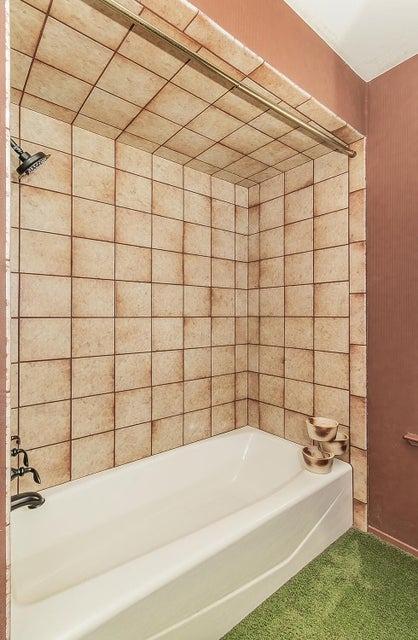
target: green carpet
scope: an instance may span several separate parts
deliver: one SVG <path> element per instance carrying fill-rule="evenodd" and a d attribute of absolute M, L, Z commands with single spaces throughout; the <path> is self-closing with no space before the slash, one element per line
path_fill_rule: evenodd
<path fill-rule="evenodd" d="M 223 640 L 418 640 L 418 560 L 388 545 L 370 535 L 350 530 L 262 604 L 225 636 Z"/>

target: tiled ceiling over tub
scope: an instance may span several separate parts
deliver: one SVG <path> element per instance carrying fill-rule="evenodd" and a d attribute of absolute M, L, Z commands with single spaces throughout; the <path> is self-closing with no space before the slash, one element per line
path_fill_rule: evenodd
<path fill-rule="evenodd" d="M 242 93 L 163 41 L 107 9 L 97 0 L 11 0 L 11 67 L 12 101 L 64 121 L 154 153 L 232 182 L 250 186 L 326 153 L 330 150 L 309 135 Z M 232 76 L 304 120 L 334 132 L 348 143 L 361 137 L 340 119 L 222 30 L 194 7 L 182 0 L 118 0 L 121 4 L 188 48 L 196 52 Z"/>

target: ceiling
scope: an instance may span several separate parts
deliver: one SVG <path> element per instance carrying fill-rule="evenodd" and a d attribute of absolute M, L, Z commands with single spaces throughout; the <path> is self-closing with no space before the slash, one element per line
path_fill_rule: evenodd
<path fill-rule="evenodd" d="M 364 81 L 369 81 L 418 53 L 418 0 L 284 0 L 289 5 Z"/>
<path fill-rule="evenodd" d="M 330 151 L 326 146 L 241 93 L 171 47 L 108 11 L 95 0 L 11 0 L 11 70 L 12 100 L 20 105 L 156 154 L 235 183 L 251 186 Z M 312 122 L 330 131 L 343 133 L 345 123 L 269 66 L 259 57 L 220 31 L 192 6 L 180 3 L 157 3 L 153 0 L 119 0 L 146 20 L 227 71 L 230 75 L 265 95 L 271 100 L 306 122 Z M 155 8 L 156 4 L 164 8 L 172 22 L 164 21 L 147 6 Z"/>

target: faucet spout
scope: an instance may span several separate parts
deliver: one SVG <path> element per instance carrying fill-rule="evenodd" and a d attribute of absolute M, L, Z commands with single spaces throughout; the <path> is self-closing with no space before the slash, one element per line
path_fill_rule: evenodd
<path fill-rule="evenodd" d="M 11 509 L 12 511 L 19 508 L 27 506 L 30 509 L 34 509 L 39 507 L 43 505 L 46 499 L 37 492 L 24 492 L 24 493 L 13 495 L 11 498 Z"/>

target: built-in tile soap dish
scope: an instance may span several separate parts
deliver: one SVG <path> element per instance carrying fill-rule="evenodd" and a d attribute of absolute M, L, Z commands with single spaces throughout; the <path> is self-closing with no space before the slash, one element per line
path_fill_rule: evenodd
<path fill-rule="evenodd" d="M 329 418 L 321 417 L 311 417 L 306 420 L 306 424 L 309 436 L 311 440 L 322 442 L 325 442 L 334 440 L 337 434 L 338 422 Z"/>
<path fill-rule="evenodd" d="M 334 440 L 330 441 L 324 441 L 320 443 L 321 450 L 324 452 L 333 454 L 335 456 L 341 456 L 345 454 L 348 448 L 349 439 L 349 435 L 340 430 L 338 430 Z"/>
<path fill-rule="evenodd" d="M 334 454 L 323 451 L 316 445 L 312 445 L 306 446 L 302 449 L 304 464 L 307 470 L 313 473 L 320 474 L 325 474 L 330 472 L 333 464 Z"/>

